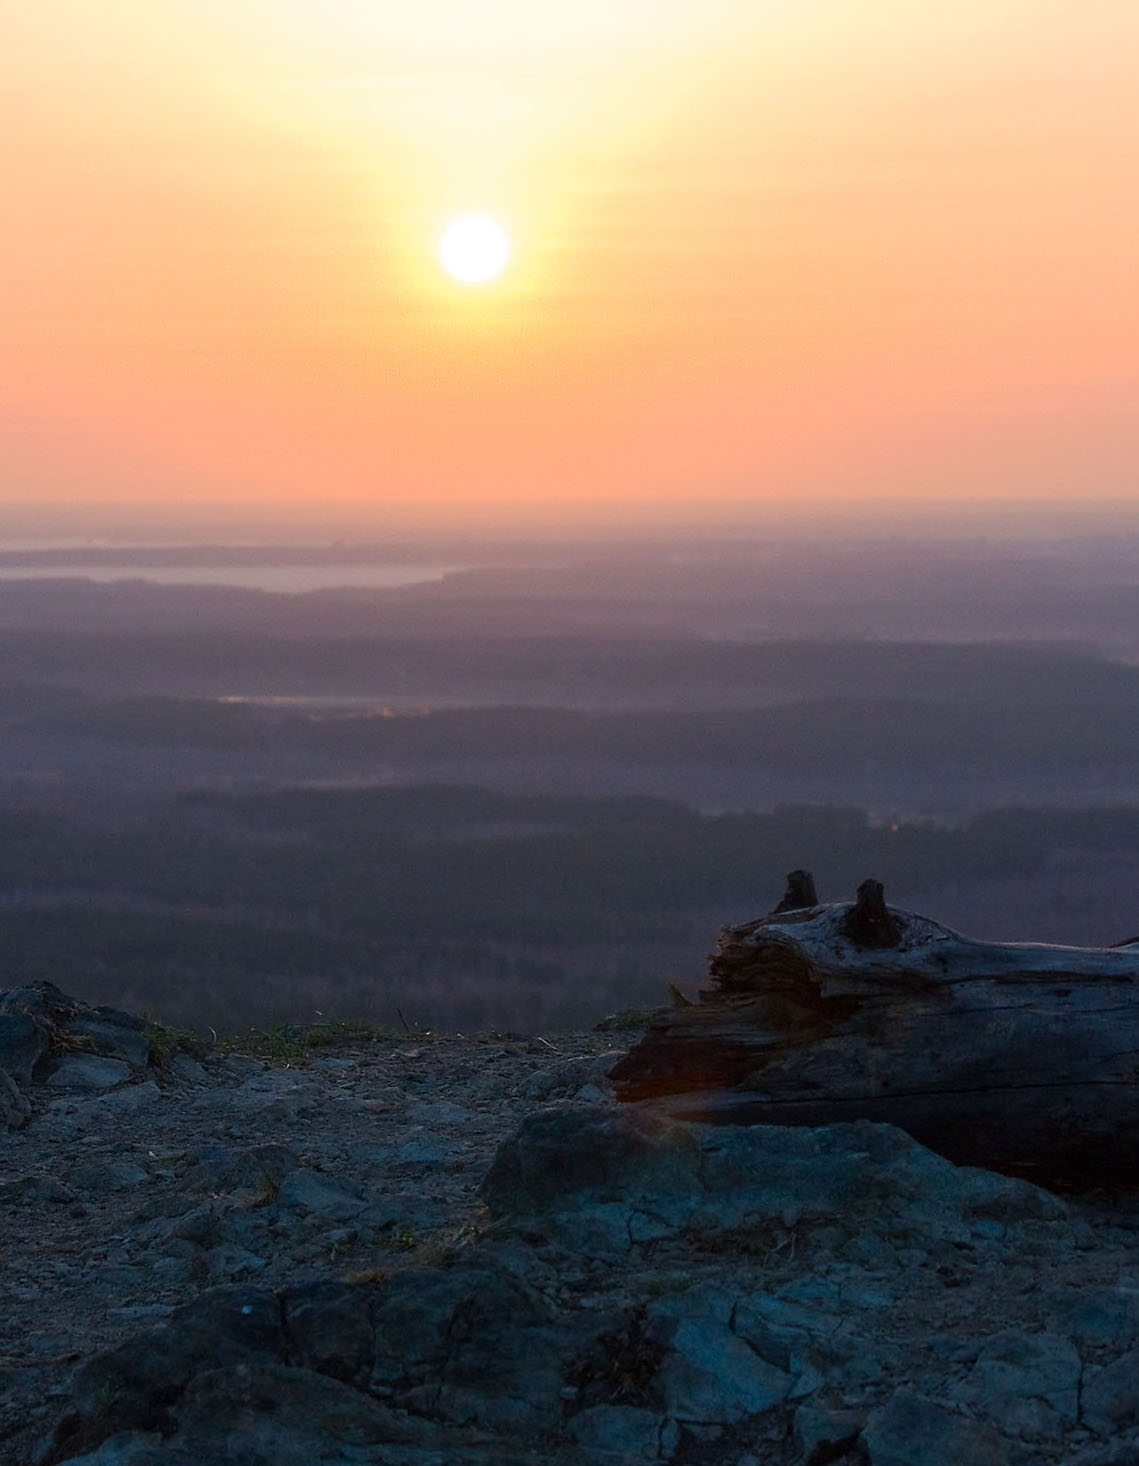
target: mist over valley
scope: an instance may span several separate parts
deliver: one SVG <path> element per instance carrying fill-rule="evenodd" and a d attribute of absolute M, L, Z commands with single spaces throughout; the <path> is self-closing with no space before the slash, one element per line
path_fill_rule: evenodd
<path fill-rule="evenodd" d="M 434 543 L 355 547 L 77 547 L 7 552 L 25 578 L 0 581 L 0 794 L 5 822 L 0 947 L 3 980 L 47 977 L 74 991 L 198 1026 L 308 1020 L 318 1010 L 394 1022 L 398 1011 L 433 1027 L 547 1028 L 661 1000 L 668 979 L 696 988 L 714 930 L 767 909 L 789 868 L 810 865 L 827 899 L 845 898 L 868 872 L 887 882 L 892 899 L 987 937 L 1104 943 L 1125 938 L 1139 863 L 1139 539 L 1057 542 L 857 538 L 818 549 L 804 541 L 448 545 L 464 568 L 384 589 L 347 583 L 360 568 L 396 576 L 447 562 Z M 257 578 L 296 568 L 347 579 L 309 592 L 268 592 Z M 212 575 L 220 563 L 231 584 L 167 583 L 161 575 Z M 128 580 L 90 579 L 127 555 Z"/>

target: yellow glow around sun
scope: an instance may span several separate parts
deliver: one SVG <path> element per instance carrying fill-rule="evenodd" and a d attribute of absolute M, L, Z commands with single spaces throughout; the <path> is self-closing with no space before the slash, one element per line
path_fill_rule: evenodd
<path fill-rule="evenodd" d="M 510 255 L 510 242 L 500 225 L 488 216 L 477 214 L 467 214 L 454 219 L 443 233 L 438 246 L 439 257 L 445 269 L 455 278 L 465 283 L 482 283 L 497 277 L 506 266 Z"/>

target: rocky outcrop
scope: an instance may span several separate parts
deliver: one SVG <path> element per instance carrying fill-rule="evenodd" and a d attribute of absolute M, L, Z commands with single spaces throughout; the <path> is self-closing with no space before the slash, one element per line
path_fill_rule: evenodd
<path fill-rule="evenodd" d="M 481 1189 L 490 1222 L 427 1266 L 409 1265 L 359 1283 L 327 1278 L 271 1290 L 249 1285 L 210 1290 L 151 1329 L 80 1365 L 44 1461 L 103 1466 L 161 1466 L 192 1461 L 442 1463 L 590 1466 L 635 1462 L 870 1462 L 874 1466 L 926 1466 L 930 1460 L 1014 1464 L 1073 1460 L 1097 1438 L 1117 1439 L 1137 1421 L 1126 1361 L 1139 1336 L 1139 1304 L 1111 1267 L 1095 1285 L 1087 1256 L 1098 1245 L 1085 1216 L 1024 1181 L 956 1167 L 893 1128 L 864 1122 L 824 1128 L 720 1127 L 678 1124 L 611 1105 L 570 1105 L 531 1114 L 499 1148 Z M 1049 1283 L 1032 1294 L 1024 1280 L 1044 1273 Z M 1105 1336 L 1123 1352 L 1106 1362 Z"/>
<path fill-rule="evenodd" d="M 206 1055 L 105 1092 L 28 1087 L 29 1123 L 6 1139 L 0 1188 L 5 1264 L 0 1280 L 0 1436 L 13 1466 L 308 1466 L 312 1462 L 390 1466 L 761 1466 L 989 1466 L 1104 1466 L 1139 1451 L 1139 1202 L 1058 1197 L 1026 1181 L 951 1163 L 895 1127 L 868 1121 L 797 1127 L 695 1124 L 612 1099 L 603 1037 L 580 1035 L 556 1041 L 389 1037 L 318 1052 L 303 1069 L 274 1067 L 247 1055 Z"/>
<path fill-rule="evenodd" d="M 71 998 L 52 983 L 42 983 L 0 991 L 0 1128 L 17 1128 L 26 1122 L 31 1110 L 25 1090 L 34 1083 L 43 1083 L 58 1092 L 100 1093 L 117 1088 L 144 1074 L 151 1062 L 150 1041 L 145 1023 L 131 1014 L 108 1007 L 95 1007 Z"/>

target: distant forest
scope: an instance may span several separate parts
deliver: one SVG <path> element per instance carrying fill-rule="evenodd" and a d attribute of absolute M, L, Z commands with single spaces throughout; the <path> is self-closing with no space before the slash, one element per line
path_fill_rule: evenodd
<path fill-rule="evenodd" d="M 719 925 L 769 910 L 792 867 L 812 867 L 825 899 L 845 899 L 868 874 L 885 880 L 889 899 L 991 939 L 1111 942 L 1139 934 L 1139 535 L 1008 545 L 823 537 L 821 541 L 471 547 L 469 571 L 401 590 L 278 594 L 250 588 L 83 581 L 82 568 L 110 554 L 89 546 L 55 563 L 70 579 L 0 581 L 0 984 L 46 977 L 83 996 L 217 1029 L 324 1013 L 460 1029 L 493 1026 L 545 1031 L 661 1000 L 667 980 L 694 991 Z M 165 552 L 138 551 L 136 570 Z M 202 550 L 181 557 L 209 568 Z"/>
<path fill-rule="evenodd" d="M 667 800 L 504 795 L 472 787 L 430 785 L 410 788 L 295 789 L 257 795 L 187 794 L 149 818 L 111 829 L 39 812 L 0 812 L 0 986 L 46 978 L 72 990 L 154 1009 L 168 1018 L 219 1027 L 320 1010 L 394 1021 L 397 1007 L 421 1021 L 448 1027 L 585 1022 L 612 1008 L 658 1001 L 681 956 L 691 958 L 690 980 L 719 923 L 760 914 L 778 899 L 786 871 L 804 863 L 814 870 L 824 899 L 846 899 L 869 873 L 879 877 L 898 904 L 945 883 L 1036 877 L 1063 851 L 1093 863 L 1114 858 L 1139 861 L 1139 808 L 991 811 L 953 829 L 926 823 L 876 824 L 862 810 L 793 807 L 769 813 L 704 815 Z"/>
<path fill-rule="evenodd" d="M 991 697 L 972 701 L 850 698 L 808 699 L 765 707 L 721 710 L 588 712 L 569 708 L 504 706 L 398 712 L 315 712 L 214 699 L 164 696 L 97 699 L 72 689 L 0 689 L 0 713 L 16 731 L 98 738 L 130 745 L 161 745 L 241 752 L 293 751 L 349 759 L 418 760 L 568 758 L 662 764 L 766 765 L 804 771 L 831 773 L 868 764 L 1060 770 L 1071 765 L 1139 767 L 1139 672 L 1133 691 L 1117 682 L 1108 696 L 1025 703 Z"/>

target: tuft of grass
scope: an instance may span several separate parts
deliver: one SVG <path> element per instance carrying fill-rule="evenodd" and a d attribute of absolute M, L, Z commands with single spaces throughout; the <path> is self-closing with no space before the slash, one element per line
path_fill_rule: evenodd
<path fill-rule="evenodd" d="M 422 1238 L 410 1228 L 398 1224 L 388 1235 L 386 1239 L 388 1247 L 393 1251 L 400 1252 L 409 1252 L 418 1250 L 422 1244 Z"/>
<path fill-rule="evenodd" d="M 608 1016 L 594 1026 L 594 1032 L 622 1032 L 646 1027 L 662 1010 L 658 1007 L 633 1007 Z"/>
<path fill-rule="evenodd" d="M 189 1152 L 184 1151 L 158 1155 L 151 1151 L 148 1156 L 152 1169 L 165 1170 L 172 1170 L 187 1160 Z"/>
<path fill-rule="evenodd" d="M 240 1034 L 223 1036 L 216 1040 L 215 1049 L 219 1054 L 244 1054 L 253 1056 L 283 1067 L 303 1067 L 310 1061 L 315 1051 L 383 1042 L 393 1037 L 390 1031 L 366 1020 L 344 1019 L 322 1019 L 310 1024 L 283 1022 L 264 1028 L 251 1028 Z"/>
<path fill-rule="evenodd" d="M 51 1035 L 51 1043 L 54 1051 L 62 1054 L 92 1052 L 94 1048 L 91 1036 L 66 1032 L 58 1028 L 53 1027 Z"/>

